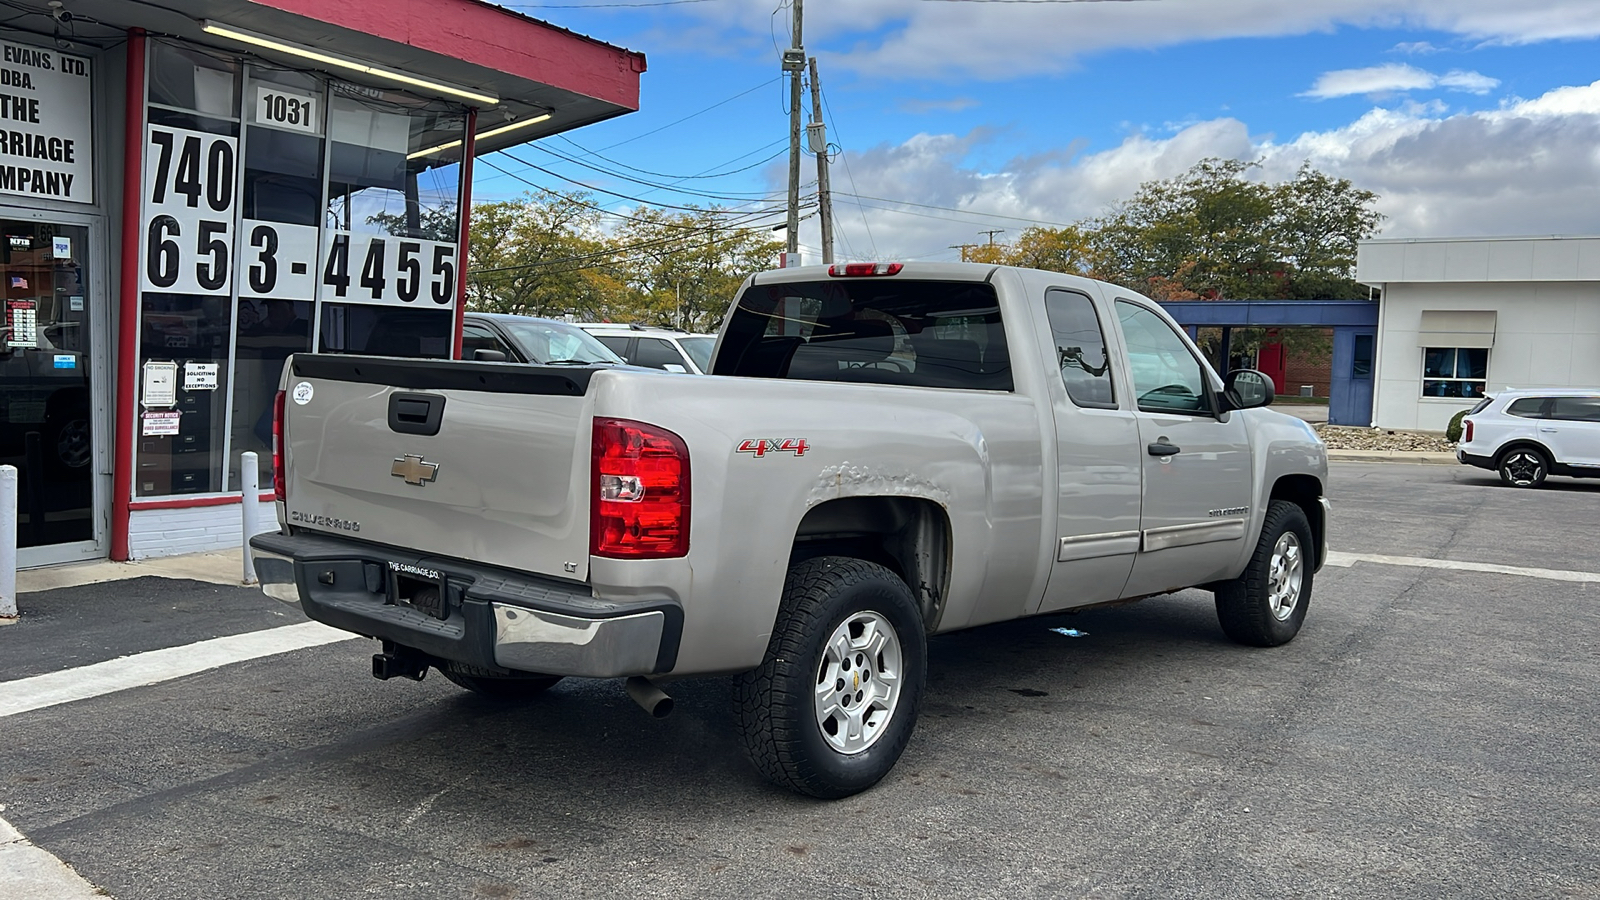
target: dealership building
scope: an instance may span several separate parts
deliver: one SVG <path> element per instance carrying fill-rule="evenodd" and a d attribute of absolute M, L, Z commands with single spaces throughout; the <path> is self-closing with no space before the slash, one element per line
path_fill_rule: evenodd
<path fill-rule="evenodd" d="M 1392 429 L 1443 431 L 1454 413 L 1474 406 L 1483 394 L 1510 388 L 1600 388 L 1600 237 L 1529 237 L 1392 239 L 1363 241 L 1359 246 L 1356 279 L 1379 291 L 1372 425 Z"/>
<path fill-rule="evenodd" d="M 0 462 L 19 468 L 18 562 L 25 567 L 93 558 L 128 559 L 239 546 L 242 453 L 258 453 L 259 483 L 270 499 L 271 411 L 282 361 L 293 352 L 374 353 L 442 358 L 459 354 L 473 157 L 636 110 L 645 57 L 476 0 L 16 0 L 0 26 L 0 217 L 5 313 L 0 361 Z"/>

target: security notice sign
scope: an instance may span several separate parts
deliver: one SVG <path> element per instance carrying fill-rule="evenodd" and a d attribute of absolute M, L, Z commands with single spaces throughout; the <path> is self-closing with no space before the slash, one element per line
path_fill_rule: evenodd
<path fill-rule="evenodd" d="M 92 79 L 89 59 L 11 42 L 0 42 L 0 153 L 0 194 L 45 198 L 82 203 L 94 203 L 92 128 Z"/>

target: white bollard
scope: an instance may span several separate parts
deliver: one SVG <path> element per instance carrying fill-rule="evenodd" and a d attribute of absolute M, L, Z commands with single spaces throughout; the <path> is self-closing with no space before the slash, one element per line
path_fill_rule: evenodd
<path fill-rule="evenodd" d="M 18 470 L 14 465 L 0 466 L 0 618 L 14 618 L 18 616 L 16 601 L 18 480 Z"/>
<path fill-rule="evenodd" d="M 248 451 L 241 454 L 242 498 L 242 548 L 243 584 L 250 585 L 257 583 L 250 540 L 257 533 L 260 513 L 258 455 Z"/>

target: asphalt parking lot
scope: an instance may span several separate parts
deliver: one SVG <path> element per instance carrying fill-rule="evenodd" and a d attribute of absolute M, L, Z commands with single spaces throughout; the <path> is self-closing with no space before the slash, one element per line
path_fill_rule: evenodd
<path fill-rule="evenodd" d="M 1307 626 L 1293 644 L 1272 650 L 1243 649 L 1224 640 L 1207 594 L 1193 591 L 1132 605 L 985 628 L 932 640 L 929 688 L 917 733 L 895 772 L 873 791 L 836 803 L 799 798 L 762 783 L 735 746 L 725 679 L 676 685 L 677 713 L 662 722 L 647 718 L 613 682 L 568 681 L 530 703 L 504 707 L 467 694 L 435 675 L 420 684 L 369 678 L 370 642 L 346 640 L 0 718 L 0 816 L 115 898 L 431 898 L 879 896 L 886 897 L 1600 897 L 1600 700 L 1600 583 L 1509 572 L 1465 571 L 1365 561 L 1372 554 L 1600 574 L 1600 483 L 1555 479 L 1540 492 L 1502 488 L 1492 473 L 1454 466 L 1335 464 L 1333 548 L 1348 555 L 1319 573 Z M 296 623 L 297 611 L 245 589 L 145 579 L 23 596 L 24 623 L 0 630 L 0 683 L 145 650 Z M 1074 639 L 1049 630 L 1061 625 L 1088 633 Z"/>

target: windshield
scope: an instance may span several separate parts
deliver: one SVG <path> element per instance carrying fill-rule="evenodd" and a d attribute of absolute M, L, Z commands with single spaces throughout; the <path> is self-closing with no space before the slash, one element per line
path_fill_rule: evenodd
<path fill-rule="evenodd" d="M 680 337 L 677 342 L 702 372 L 709 372 L 711 367 L 710 363 L 715 341 L 714 337 L 706 336 Z"/>
<path fill-rule="evenodd" d="M 620 358 L 593 337 L 579 328 L 551 320 L 500 318 L 495 321 L 508 333 L 531 362 L 574 361 L 584 363 L 623 363 Z"/>

